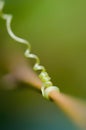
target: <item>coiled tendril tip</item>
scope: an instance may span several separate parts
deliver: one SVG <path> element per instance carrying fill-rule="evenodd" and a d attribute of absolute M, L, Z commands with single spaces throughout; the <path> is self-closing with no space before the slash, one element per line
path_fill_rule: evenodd
<path fill-rule="evenodd" d="M 6 25 L 7 31 L 11 38 L 17 42 L 27 45 L 27 48 L 24 54 L 26 56 L 24 57 L 35 59 L 36 61 L 36 62 L 33 67 L 34 70 L 36 71 L 40 70 L 41 71 L 39 75 L 39 77 L 41 80 L 43 84 L 42 89 L 41 87 L 42 94 L 45 98 L 49 99 L 49 93 L 54 90 L 58 92 L 59 92 L 59 88 L 55 86 L 54 87 L 51 81 L 51 79 L 46 71 L 45 67 L 41 65 L 40 64 L 40 60 L 38 56 L 34 54 L 29 53 L 31 52 L 31 47 L 30 43 L 26 40 L 19 37 L 14 34 L 11 28 L 12 15 L 10 14 L 5 14 L 2 12 L 4 5 L 4 1 L 0 0 L 0 17 L 6 21 Z"/>

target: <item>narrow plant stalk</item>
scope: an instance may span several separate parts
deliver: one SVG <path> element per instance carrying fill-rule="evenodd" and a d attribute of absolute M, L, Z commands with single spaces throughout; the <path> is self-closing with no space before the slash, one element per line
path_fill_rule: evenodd
<path fill-rule="evenodd" d="M 59 94 L 59 89 L 57 89 L 56 91 L 52 89 L 52 91 L 51 91 L 48 89 L 47 88 L 52 86 L 53 88 L 53 85 L 51 81 L 51 79 L 45 69 L 45 67 L 40 65 L 40 61 L 37 55 L 33 54 L 30 53 L 31 49 L 31 47 L 28 41 L 25 40 L 16 36 L 12 31 L 10 25 L 11 25 L 12 15 L 5 14 L 1 11 L 3 11 L 4 3 L 4 2 L 0 0 L 0 17 L 5 20 L 6 20 L 6 24 L 7 30 L 10 36 L 16 41 L 20 43 L 22 43 L 28 46 L 26 47 L 28 48 L 25 52 L 25 56 L 29 58 L 32 58 L 36 60 L 36 62 L 34 66 L 34 70 L 41 70 L 41 72 L 39 76 L 39 78 L 38 79 L 36 74 L 34 74 L 34 73 L 25 63 L 20 67 L 21 66 L 13 67 L 12 69 L 12 73 L 10 74 L 14 75 L 14 78 L 15 76 L 17 80 L 21 80 L 28 83 L 29 82 L 34 82 L 33 79 L 34 75 L 35 76 L 35 80 L 36 79 L 34 84 L 33 85 L 35 88 L 40 89 L 41 89 L 42 84 L 44 87 L 43 86 L 44 92 L 46 89 L 46 93 L 48 93 L 49 98 L 50 98 L 59 106 L 60 106 L 61 109 L 64 110 L 65 113 L 70 116 L 70 118 L 74 121 L 80 126 L 82 126 L 82 128 L 86 129 L 86 103 L 83 102 L 72 97 L 62 93 L 60 92 Z M 39 79 L 40 77 L 40 81 Z M 56 87 L 54 88 L 56 89 Z"/>
<path fill-rule="evenodd" d="M 68 94 L 60 93 L 55 92 L 57 91 L 52 91 L 49 95 L 52 100 L 67 114 L 75 123 L 83 129 L 86 129 L 86 102 L 83 101 L 79 99 L 77 99 L 71 96 L 66 95 Z"/>

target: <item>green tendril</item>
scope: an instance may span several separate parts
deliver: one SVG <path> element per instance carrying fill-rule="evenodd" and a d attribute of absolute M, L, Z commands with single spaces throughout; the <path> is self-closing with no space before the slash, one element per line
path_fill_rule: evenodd
<path fill-rule="evenodd" d="M 4 20 L 6 21 L 6 25 L 7 31 L 11 38 L 17 42 L 27 45 L 27 48 L 25 52 L 25 57 L 35 59 L 36 61 L 36 62 L 33 67 L 34 70 L 36 71 L 40 70 L 41 71 L 39 75 L 39 77 L 43 84 L 43 87 L 44 89 L 49 87 L 53 86 L 52 81 L 51 83 L 51 79 L 46 71 L 45 67 L 41 65 L 40 64 L 40 60 L 38 56 L 34 54 L 31 53 L 31 47 L 30 43 L 26 40 L 19 37 L 14 34 L 11 28 L 12 15 L 10 14 L 4 14 L 3 11 L 4 5 L 4 1 L 0 0 L 0 17 Z M 45 95 L 43 93 L 45 92 L 42 92 L 43 96 Z"/>

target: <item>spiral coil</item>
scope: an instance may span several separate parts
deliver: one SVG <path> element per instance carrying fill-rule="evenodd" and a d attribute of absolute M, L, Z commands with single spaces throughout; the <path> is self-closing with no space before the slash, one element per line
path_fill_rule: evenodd
<path fill-rule="evenodd" d="M 0 0 L 0 17 L 5 20 L 6 20 L 6 25 L 7 31 L 11 38 L 20 43 L 27 45 L 27 48 L 25 52 L 25 57 L 35 59 L 36 61 L 33 67 L 34 70 L 36 71 L 40 70 L 41 71 L 39 75 L 39 77 L 43 84 L 42 88 L 41 88 L 43 96 L 46 95 L 44 93 L 45 89 L 49 87 L 49 88 L 54 85 L 52 84 L 51 79 L 46 71 L 45 67 L 41 65 L 40 64 L 40 60 L 38 56 L 34 54 L 31 53 L 31 47 L 30 43 L 26 40 L 19 37 L 14 34 L 11 28 L 12 15 L 10 14 L 5 14 L 1 11 L 3 11 L 4 3 L 2 0 Z M 56 87 L 58 91 L 59 91 L 57 87 Z M 48 93 L 47 94 L 48 96 Z"/>

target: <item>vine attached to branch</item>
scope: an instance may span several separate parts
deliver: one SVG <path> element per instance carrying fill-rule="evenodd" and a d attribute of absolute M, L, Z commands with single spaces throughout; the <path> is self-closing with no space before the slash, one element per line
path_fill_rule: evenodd
<path fill-rule="evenodd" d="M 18 42 L 26 45 L 27 47 L 26 51 L 25 52 L 25 57 L 35 59 L 36 61 L 36 62 L 33 67 L 34 70 L 36 71 L 40 70 L 41 71 L 39 75 L 39 77 L 41 80 L 43 84 L 41 88 L 42 94 L 45 98 L 49 99 L 49 96 L 48 96 L 51 91 L 55 90 L 59 92 L 59 88 L 55 86 L 54 87 L 51 81 L 51 79 L 46 71 L 45 67 L 41 65 L 40 64 L 40 60 L 38 56 L 34 54 L 31 53 L 31 47 L 30 43 L 26 40 L 23 39 L 19 37 L 14 34 L 11 28 L 12 15 L 10 14 L 4 14 L 3 11 L 4 5 L 4 1 L 0 0 L 0 17 L 4 20 L 6 21 L 6 25 L 7 31 L 11 38 Z"/>

